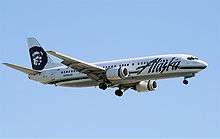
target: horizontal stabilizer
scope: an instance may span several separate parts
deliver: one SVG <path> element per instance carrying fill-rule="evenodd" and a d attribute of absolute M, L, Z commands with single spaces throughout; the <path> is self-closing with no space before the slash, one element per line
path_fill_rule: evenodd
<path fill-rule="evenodd" d="M 29 74 L 34 75 L 40 73 L 39 71 L 34 70 L 20 66 L 13 64 L 5 63 L 1 63 L 9 67 L 20 71 L 26 74 Z"/>

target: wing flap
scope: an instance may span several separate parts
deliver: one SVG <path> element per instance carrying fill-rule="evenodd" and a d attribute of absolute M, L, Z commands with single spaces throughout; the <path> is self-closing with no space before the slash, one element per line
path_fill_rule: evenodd
<path fill-rule="evenodd" d="M 1 63 L 9 67 L 17 70 L 22 72 L 26 74 L 29 74 L 34 75 L 40 73 L 39 71 L 34 70 L 20 66 L 13 64 L 5 63 Z"/>

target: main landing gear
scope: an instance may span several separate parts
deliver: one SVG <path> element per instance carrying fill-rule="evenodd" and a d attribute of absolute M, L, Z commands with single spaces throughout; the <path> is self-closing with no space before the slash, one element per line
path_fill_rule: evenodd
<path fill-rule="evenodd" d="M 120 97 L 123 96 L 123 91 L 120 89 L 119 89 L 115 91 L 115 95 Z"/>
<path fill-rule="evenodd" d="M 100 89 L 105 90 L 106 90 L 108 86 L 107 85 L 106 83 L 100 83 L 99 86 Z"/>
<path fill-rule="evenodd" d="M 122 88 L 120 84 L 119 86 L 119 90 L 118 88 L 115 92 L 115 95 L 119 97 L 123 96 L 124 92 L 122 92 L 126 90 L 126 89 L 122 91 Z"/>
<path fill-rule="evenodd" d="M 121 88 L 122 87 L 118 87 L 120 88 L 115 91 L 115 95 L 120 97 L 123 96 L 123 92 Z M 109 87 L 108 86 L 106 83 L 100 83 L 99 86 L 100 89 L 105 90 Z"/>

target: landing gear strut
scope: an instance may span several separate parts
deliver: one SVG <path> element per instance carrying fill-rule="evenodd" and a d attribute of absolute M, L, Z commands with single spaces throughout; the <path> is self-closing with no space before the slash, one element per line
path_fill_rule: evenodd
<path fill-rule="evenodd" d="M 105 90 L 106 90 L 108 86 L 107 85 L 106 83 L 100 83 L 99 86 L 100 89 Z"/>
<path fill-rule="evenodd" d="M 189 83 L 187 79 L 195 76 L 195 74 L 193 72 L 192 74 L 184 77 L 183 83 L 184 85 L 188 85 L 188 83 Z"/>
<path fill-rule="evenodd" d="M 183 83 L 184 85 L 188 85 L 189 82 L 188 82 L 187 78 L 192 78 L 190 77 L 184 77 Z"/>
<path fill-rule="evenodd" d="M 119 89 L 115 91 L 115 95 L 120 97 L 123 96 L 123 91 Z"/>

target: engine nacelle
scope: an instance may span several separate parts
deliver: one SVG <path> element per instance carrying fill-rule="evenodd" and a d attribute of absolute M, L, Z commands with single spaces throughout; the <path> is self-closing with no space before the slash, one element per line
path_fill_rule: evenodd
<path fill-rule="evenodd" d="M 106 72 L 106 76 L 108 80 L 113 81 L 111 80 L 116 80 L 123 79 L 129 76 L 129 72 L 127 68 L 123 67 L 119 67 L 121 68 L 112 68 L 107 70 Z"/>
<path fill-rule="evenodd" d="M 152 80 L 148 80 L 146 81 L 142 81 L 138 83 L 135 87 L 135 90 L 139 92 L 142 92 L 153 91 L 157 88 L 157 84 L 156 81 Z"/>

